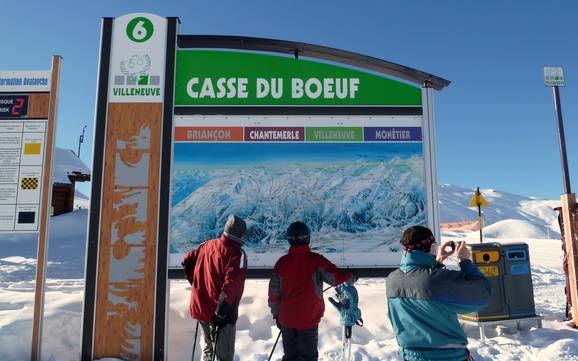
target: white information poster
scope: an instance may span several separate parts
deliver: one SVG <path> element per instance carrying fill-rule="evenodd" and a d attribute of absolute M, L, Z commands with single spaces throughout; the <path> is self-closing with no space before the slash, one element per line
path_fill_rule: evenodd
<path fill-rule="evenodd" d="M 45 142 L 47 124 L 47 120 L 0 120 L 0 232 L 22 231 L 33 232 L 38 231 L 42 178 L 44 163 Z"/>

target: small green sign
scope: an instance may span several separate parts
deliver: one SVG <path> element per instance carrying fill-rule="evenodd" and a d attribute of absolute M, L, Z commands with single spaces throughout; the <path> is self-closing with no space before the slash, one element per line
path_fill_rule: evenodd
<path fill-rule="evenodd" d="M 565 86 L 565 81 L 562 67 L 544 67 L 544 77 L 545 85 L 548 86 L 552 87 L 557 86 Z"/>
<path fill-rule="evenodd" d="M 306 127 L 306 141 L 325 142 L 336 142 L 359 141 L 363 141 L 363 127 Z"/>
<path fill-rule="evenodd" d="M 141 43 L 146 41 L 152 37 L 154 31 L 154 27 L 152 21 L 144 17 L 136 17 L 129 22 L 127 26 L 126 31 L 128 38 L 134 42 Z"/>
<path fill-rule="evenodd" d="M 303 59 L 257 53 L 211 50 L 179 50 L 177 53 L 175 102 L 176 106 L 199 105 L 228 106 L 232 105 L 245 106 L 421 106 L 421 88 L 374 74 L 342 66 Z"/>

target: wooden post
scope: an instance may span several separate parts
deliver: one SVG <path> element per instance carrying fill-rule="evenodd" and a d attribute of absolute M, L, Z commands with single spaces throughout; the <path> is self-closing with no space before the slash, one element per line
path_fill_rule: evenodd
<path fill-rule="evenodd" d="M 125 15 L 115 19 L 103 18 L 102 43 L 95 132 L 95 154 L 88 240 L 84 313 L 81 360 L 86 361 L 108 357 L 146 361 L 161 361 L 166 359 L 165 345 L 168 218 L 170 182 L 169 174 L 172 137 L 173 97 L 176 49 L 177 18 L 168 19 L 151 14 L 138 13 Z M 135 74 L 126 73 L 125 63 L 136 57 L 147 64 L 146 74 L 141 74 L 138 83 Z"/>
<path fill-rule="evenodd" d="M 44 293 L 47 253 L 47 249 L 49 233 L 49 224 L 51 213 L 52 185 L 52 166 L 56 124 L 56 119 L 58 95 L 61 61 L 62 57 L 55 55 L 52 59 L 52 64 L 50 89 L 48 109 L 47 125 L 44 158 L 45 157 L 44 163 L 42 188 L 40 208 L 39 210 L 40 216 L 37 257 L 37 263 L 35 293 L 31 360 L 36 361 L 40 360 L 41 354 L 42 328 L 44 301 Z"/>
<path fill-rule="evenodd" d="M 578 231 L 576 215 L 576 197 L 574 193 L 561 195 L 562 209 L 562 214 L 564 225 L 564 233 L 566 245 L 566 250 L 568 258 L 568 276 L 570 288 L 568 291 L 571 295 L 572 305 L 572 312 L 574 327 L 578 327 Z"/>

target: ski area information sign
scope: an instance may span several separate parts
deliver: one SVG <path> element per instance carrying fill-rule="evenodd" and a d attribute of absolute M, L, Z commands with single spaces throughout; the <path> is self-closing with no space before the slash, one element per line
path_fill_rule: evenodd
<path fill-rule="evenodd" d="M 422 88 L 364 71 L 316 61 L 276 55 L 235 51 L 182 49 L 177 52 L 175 95 L 176 116 L 175 121 L 170 229 L 170 265 L 178 268 L 184 254 L 206 240 L 218 237 L 229 214 L 236 214 L 247 220 L 248 228 L 244 247 L 249 257 L 249 268 L 272 268 L 278 258 L 287 253 L 288 245 L 283 233 L 293 221 L 305 221 L 312 230 L 312 246 L 340 266 L 384 267 L 398 264 L 401 252 L 398 240 L 408 225 L 432 223 L 433 215 L 430 168 L 431 152 L 423 143 L 430 135 L 424 129 Z M 219 111 L 206 112 L 208 106 Z"/>
<path fill-rule="evenodd" d="M 45 276 L 47 253 L 47 244 L 51 211 L 52 189 L 51 175 L 55 134 L 61 58 L 53 55 L 51 71 L 0 71 L 0 233 L 32 233 L 38 236 L 34 306 L 32 324 L 30 360 L 40 360 L 42 340 L 41 336 L 43 316 Z"/>
<path fill-rule="evenodd" d="M 404 227 L 410 224 L 425 224 L 427 219 L 424 159 L 420 116 L 300 116 L 290 115 L 247 116 L 231 115 L 226 117 L 214 115 L 210 116 L 176 116 L 173 170 L 173 190 L 171 214 L 171 265 L 178 265 L 187 251 L 206 240 L 220 236 L 221 217 L 231 213 L 242 214 L 250 220 L 244 246 L 253 266 L 272 267 L 278 258 L 287 252 L 288 245 L 283 233 L 289 224 L 302 219 L 313 229 L 312 246 L 338 263 L 350 265 L 363 263 L 367 266 L 398 262 L 396 256 L 401 252 L 397 241 Z"/>
<path fill-rule="evenodd" d="M 48 119 L 48 104 L 50 88 L 51 71 L 0 71 L 0 232 L 39 232 L 42 188 L 44 178 L 46 159 L 45 155 L 46 140 L 49 128 Z"/>
<path fill-rule="evenodd" d="M 398 240 L 407 225 L 427 225 L 439 236 L 433 105 L 433 90 L 447 86 L 450 82 L 431 74 L 367 56 L 311 44 L 232 36 L 178 35 L 178 19 L 140 13 L 103 19 L 97 104 L 83 327 L 82 361 L 108 357 L 136 360 L 166 360 L 166 315 L 169 278 L 183 278 L 181 264 L 184 254 L 208 239 L 219 237 L 230 213 L 244 218 L 248 226 L 244 249 L 248 257 L 249 276 L 262 278 L 289 249 L 285 234 L 288 225 L 296 220 L 306 222 L 312 230 L 311 247 L 342 267 L 381 269 L 397 266 L 402 254 Z"/>

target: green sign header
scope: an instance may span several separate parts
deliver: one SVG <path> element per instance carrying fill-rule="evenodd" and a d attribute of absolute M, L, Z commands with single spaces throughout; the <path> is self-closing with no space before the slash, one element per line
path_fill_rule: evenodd
<path fill-rule="evenodd" d="M 177 53 L 175 102 L 177 106 L 288 106 L 421 106 L 421 89 L 402 82 L 341 66 L 288 57 L 253 53 L 207 50 L 179 50 Z"/>

